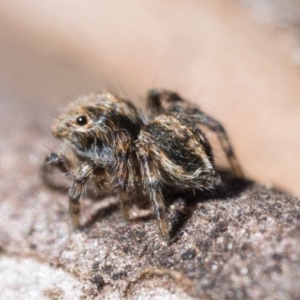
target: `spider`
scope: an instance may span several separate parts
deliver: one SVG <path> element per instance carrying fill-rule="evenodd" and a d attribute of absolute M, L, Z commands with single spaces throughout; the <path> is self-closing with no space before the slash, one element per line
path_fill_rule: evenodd
<path fill-rule="evenodd" d="M 214 165 L 212 149 L 208 141 L 197 125 L 204 125 L 218 134 L 219 140 L 232 168 L 235 177 L 242 178 L 243 174 L 223 126 L 216 120 L 209 116 L 194 105 L 184 100 L 176 92 L 160 89 L 152 89 L 147 92 L 147 103 L 150 114 L 147 119 L 130 101 L 109 93 L 102 93 L 85 95 L 70 103 L 64 110 L 61 116 L 54 121 L 52 129 L 54 136 L 67 142 L 67 146 L 63 152 L 50 154 L 45 159 L 42 170 L 44 179 L 49 180 L 49 176 L 54 166 L 71 177 L 72 181 L 68 194 L 69 198 L 69 209 L 74 228 L 80 228 L 80 201 L 88 181 L 92 181 L 98 190 L 115 194 L 121 206 L 122 215 L 126 219 L 130 219 L 130 206 L 132 197 L 141 189 L 150 201 L 163 240 L 169 241 L 169 231 L 163 194 L 163 189 L 168 189 L 181 191 L 192 190 L 211 190 L 218 186 L 221 181 Z"/>

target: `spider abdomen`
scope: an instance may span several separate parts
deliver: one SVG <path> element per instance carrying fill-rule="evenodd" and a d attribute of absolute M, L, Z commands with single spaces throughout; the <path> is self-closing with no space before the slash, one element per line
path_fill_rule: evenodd
<path fill-rule="evenodd" d="M 141 132 L 138 139 L 143 142 L 149 145 L 150 156 L 153 162 L 160 171 L 161 179 L 165 184 L 172 185 L 179 188 L 196 189 L 204 190 L 213 188 L 220 183 L 219 177 L 215 170 L 212 157 L 211 148 L 203 134 L 194 124 L 184 119 L 180 119 L 173 115 L 161 115 L 145 127 Z"/>

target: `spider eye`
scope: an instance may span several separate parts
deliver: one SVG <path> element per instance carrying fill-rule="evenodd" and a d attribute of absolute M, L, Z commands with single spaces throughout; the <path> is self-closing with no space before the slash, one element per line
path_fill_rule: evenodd
<path fill-rule="evenodd" d="M 83 126 L 87 124 L 87 120 L 86 116 L 82 115 L 82 116 L 77 117 L 76 122 L 79 126 Z"/>

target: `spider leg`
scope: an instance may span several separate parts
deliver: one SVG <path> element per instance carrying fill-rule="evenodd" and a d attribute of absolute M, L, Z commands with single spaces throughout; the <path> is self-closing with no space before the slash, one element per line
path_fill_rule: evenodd
<path fill-rule="evenodd" d="M 63 155 L 59 153 L 50 153 L 45 159 L 42 167 L 42 171 L 45 173 L 49 172 L 53 167 L 57 167 L 60 171 L 64 173 L 68 173 L 69 171 L 69 163 L 66 157 Z"/>
<path fill-rule="evenodd" d="M 134 185 L 134 180 L 133 163 L 131 153 L 131 147 L 132 143 L 131 138 L 129 134 L 126 130 L 118 130 L 115 135 L 116 163 L 114 171 L 113 182 L 114 186 L 114 190 L 117 195 L 120 204 L 123 217 L 127 220 L 131 219 L 130 218 L 130 201 L 129 194 Z"/>
<path fill-rule="evenodd" d="M 52 187 L 55 187 L 55 185 L 49 177 L 49 176 L 55 167 L 56 168 L 66 175 L 70 175 L 70 163 L 66 156 L 63 155 L 59 153 L 50 153 L 45 159 L 41 169 L 41 175 L 44 181 L 47 184 Z"/>
<path fill-rule="evenodd" d="M 135 148 L 140 166 L 142 179 L 145 188 L 149 196 L 159 229 L 163 238 L 167 241 L 169 241 L 169 232 L 166 217 L 166 213 L 163 196 L 159 180 L 159 174 L 152 161 L 149 153 L 149 149 L 146 143 L 142 141 L 138 141 L 135 145 Z"/>
<path fill-rule="evenodd" d="M 177 93 L 170 91 L 162 89 L 149 89 L 147 93 L 147 106 L 151 113 L 152 118 L 161 114 L 165 112 L 166 108 L 163 105 L 164 102 L 170 103 L 183 102 L 183 100 Z"/>
<path fill-rule="evenodd" d="M 86 162 L 84 162 L 77 168 L 74 174 L 74 178 L 72 186 L 70 187 L 68 195 L 69 195 L 69 210 L 74 228 L 79 228 L 80 226 L 80 202 L 79 202 L 84 190 L 85 185 L 87 181 L 92 175 L 95 168 L 96 167 Z"/>
<path fill-rule="evenodd" d="M 188 116 L 190 118 L 195 122 L 199 123 L 207 127 L 211 130 L 217 133 L 219 140 L 232 169 L 234 174 L 238 178 L 243 178 L 244 176 L 241 168 L 230 141 L 228 135 L 225 130 L 222 124 L 218 121 L 208 115 L 193 105 L 188 102 L 184 101 L 178 94 L 167 90 L 154 89 L 149 91 L 147 96 L 148 102 L 148 107 L 152 110 L 152 114 L 156 114 L 165 112 L 174 113 L 177 115 L 183 114 Z M 163 102 L 167 102 L 169 105 L 166 109 L 163 106 Z"/>
<path fill-rule="evenodd" d="M 225 130 L 222 124 L 218 121 L 211 117 L 205 113 L 197 109 L 193 108 L 192 111 L 187 110 L 188 115 L 193 118 L 194 121 L 204 125 L 205 126 L 211 130 L 217 133 L 220 143 L 227 158 L 235 176 L 235 177 L 240 178 L 244 178 L 243 172 L 241 168 L 230 141 L 228 135 Z"/>

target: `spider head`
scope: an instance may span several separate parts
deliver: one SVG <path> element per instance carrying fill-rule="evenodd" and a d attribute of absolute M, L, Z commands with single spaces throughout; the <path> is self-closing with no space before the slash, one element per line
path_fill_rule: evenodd
<path fill-rule="evenodd" d="M 124 101 L 119 99 L 108 93 L 102 93 L 98 94 L 92 94 L 83 96 L 72 102 L 64 109 L 62 113 L 54 122 L 52 128 L 53 135 L 58 138 L 69 141 L 76 148 L 80 150 L 87 150 L 94 146 L 104 143 L 110 143 L 112 138 L 112 132 L 119 128 L 122 120 L 122 116 L 126 115 L 126 109 L 128 105 Z"/>
<path fill-rule="evenodd" d="M 62 114 L 58 118 L 54 120 L 52 128 L 53 135 L 58 138 L 70 140 L 73 134 L 77 132 L 84 133 L 88 131 L 93 127 L 94 123 L 91 117 L 88 112 L 82 104 L 78 102 L 77 103 L 73 103 L 65 108 Z"/>
<path fill-rule="evenodd" d="M 84 150 L 90 148 L 91 144 L 95 143 L 96 136 L 98 140 L 101 139 L 99 132 L 99 128 L 101 128 L 97 125 L 99 122 L 99 118 L 103 113 L 103 109 L 101 101 L 97 101 L 96 96 L 94 95 L 87 95 L 81 97 L 74 101 L 64 108 L 61 115 L 56 119 L 54 121 L 52 128 L 53 135 L 58 138 L 71 142 L 71 144 L 80 150 Z M 98 131 L 98 134 L 95 132 Z"/>

